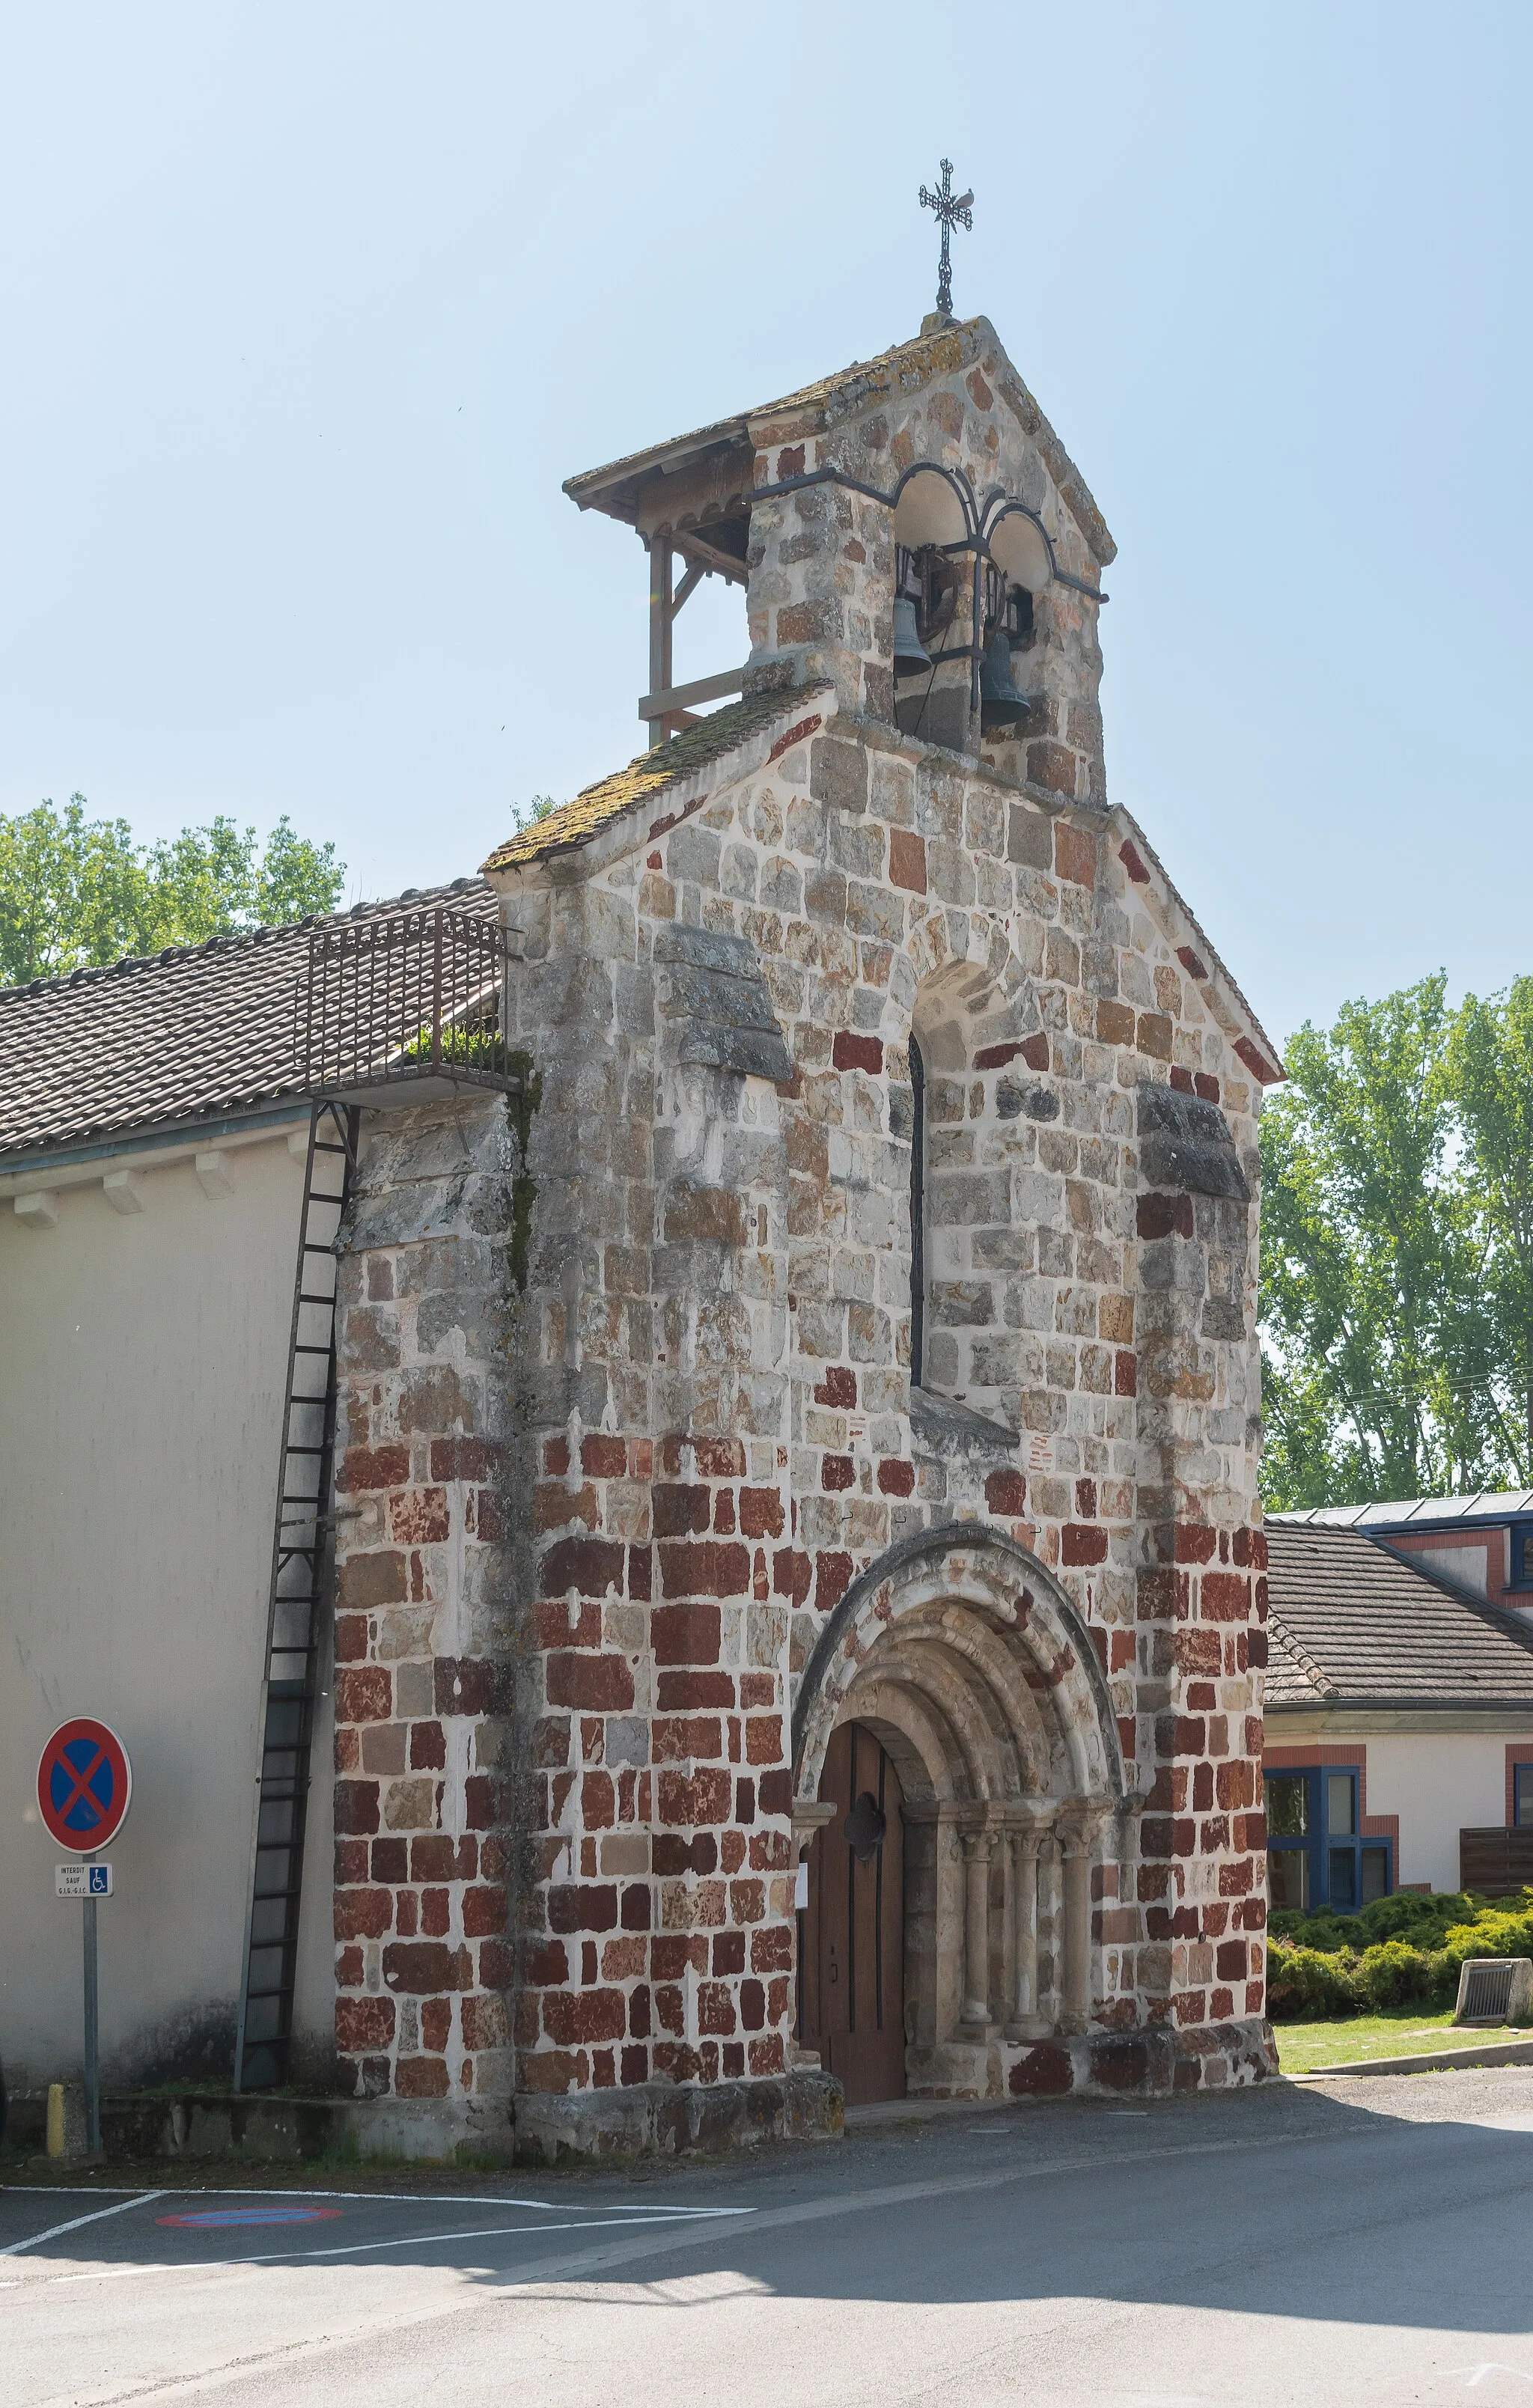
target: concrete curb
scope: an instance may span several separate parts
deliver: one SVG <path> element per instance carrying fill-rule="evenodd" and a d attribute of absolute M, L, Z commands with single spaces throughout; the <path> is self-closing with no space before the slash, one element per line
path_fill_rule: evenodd
<path fill-rule="evenodd" d="M 1315 2068 L 1302 2073 L 1292 2073 L 1282 2077 L 1295 2084 L 1365 2076 L 1376 2076 L 1533 2063 L 1533 2037 L 1524 2040 L 1470 2045 L 1460 2049 L 1450 2049 Z"/>

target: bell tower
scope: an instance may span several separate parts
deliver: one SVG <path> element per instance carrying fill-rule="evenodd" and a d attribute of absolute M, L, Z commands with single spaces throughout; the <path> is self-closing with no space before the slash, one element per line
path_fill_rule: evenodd
<path fill-rule="evenodd" d="M 1116 550 L 1090 493 L 984 317 L 959 322 L 951 315 L 950 231 L 972 222 L 972 194 L 953 196 L 946 161 L 939 188 L 921 194 L 943 232 L 938 305 L 912 341 L 730 419 L 568 480 L 570 497 L 634 525 L 650 554 L 650 675 L 638 712 L 657 747 L 715 702 L 800 687 L 832 686 L 841 713 L 988 765 L 1020 784 L 1071 801 L 1104 803 L 1097 632 L 1102 572 Z M 693 592 L 710 574 L 743 587 L 749 652 L 739 665 L 678 687 L 673 679 L 672 627 Z"/>

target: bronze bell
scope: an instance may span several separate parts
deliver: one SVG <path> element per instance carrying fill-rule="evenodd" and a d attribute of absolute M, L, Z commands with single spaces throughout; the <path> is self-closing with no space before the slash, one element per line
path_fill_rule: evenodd
<path fill-rule="evenodd" d="M 1027 698 L 1017 690 L 1013 682 L 1011 648 L 1006 628 L 998 627 L 986 651 L 981 666 L 980 686 L 981 728 L 988 729 L 1010 724 L 1025 715 L 1031 707 Z"/>
<path fill-rule="evenodd" d="M 930 670 L 934 665 L 923 645 L 918 632 L 915 603 L 911 598 L 896 597 L 894 603 L 894 671 L 896 677 Z"/>

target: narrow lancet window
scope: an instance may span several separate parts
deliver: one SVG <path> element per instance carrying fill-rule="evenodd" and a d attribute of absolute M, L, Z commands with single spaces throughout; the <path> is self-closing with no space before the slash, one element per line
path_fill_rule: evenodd
<path fill-rule="evenodd" d="M 912 1033 L 909 1048 L 912 1100 L 910 1211 L 910 1376 L 913 1385 L 922 1383 L 924 1366 L 924 1311 L 926 1280 L 924 1240 L 924 1067 L 919 1043 Z"/>

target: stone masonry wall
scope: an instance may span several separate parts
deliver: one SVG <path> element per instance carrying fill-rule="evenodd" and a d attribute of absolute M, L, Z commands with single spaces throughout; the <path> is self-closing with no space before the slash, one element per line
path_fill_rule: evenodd
<path fill-rule="evenodd" d="M 538 1188 L 521 1390 L 537 1458 L 540 1882 L 524 1901 L 526 1983 L 518 2001 L 518 2086 L 529 2091 L 766 2074 L 786 2062 L 793 1957 L 788 1709 L 817 1634 L 854 1577 L 897 1540 L 952 1519 L 989 1520 L 1053 1570 L 1090 1625 L 1143 1812 L 1129 1860 L 1096 1865 L 1092 2015 L 1098 2028 L 1166 2025 L 1211 2080 L 1263 2060 L 1259 1741 L 1265 1591 L 1255 1482 L 1254 1214 L 1239 1203 L 1142 1182 L 1135 1099 L 1147 1081 L 1217 1104 L 1254 1190 L 1259 1055 L 1179 902 L 1125 815 L 1065 808 L 866 724 L 841 731 L 829 694 L 799 697 L 760 773 L 683 796 L 579 882 L 511 877 L 514 1035 L 544 1066 L 531 1159 Z M 938 1098 L 943 1143 L 964 1140 L 977 1202 L 950 1211 L 970 1232 L 989 1348 L 980 1402 L 1021 1438 L 1011 1446 L 952 1444 L 911 1425 L 908 1033 L 924 997 L 958 970 L 1015 1031 Z M 784 1084 L 687 1069 L 654 938 L 675 921 L 746 939 L 758 954 L 795 1068 Z"/>
<path fill-rule="evenodd" d="M 457 1108 L 365 1115 L 360 1166 L 340 1240 L 337 1476 L 336 1839 L 337 2045 L 362 2095 L 442 2102 L 463 2128 L 504 2127 L 512 2082 L 508 1889 L 512 1871 L 510 1777 L 501 1771 L 514 1653 L 505 1541 L 509 1391 L 505 1346 L 509 1226 L 506 1106 L 499 1096 L 468 1096 Z"/>

